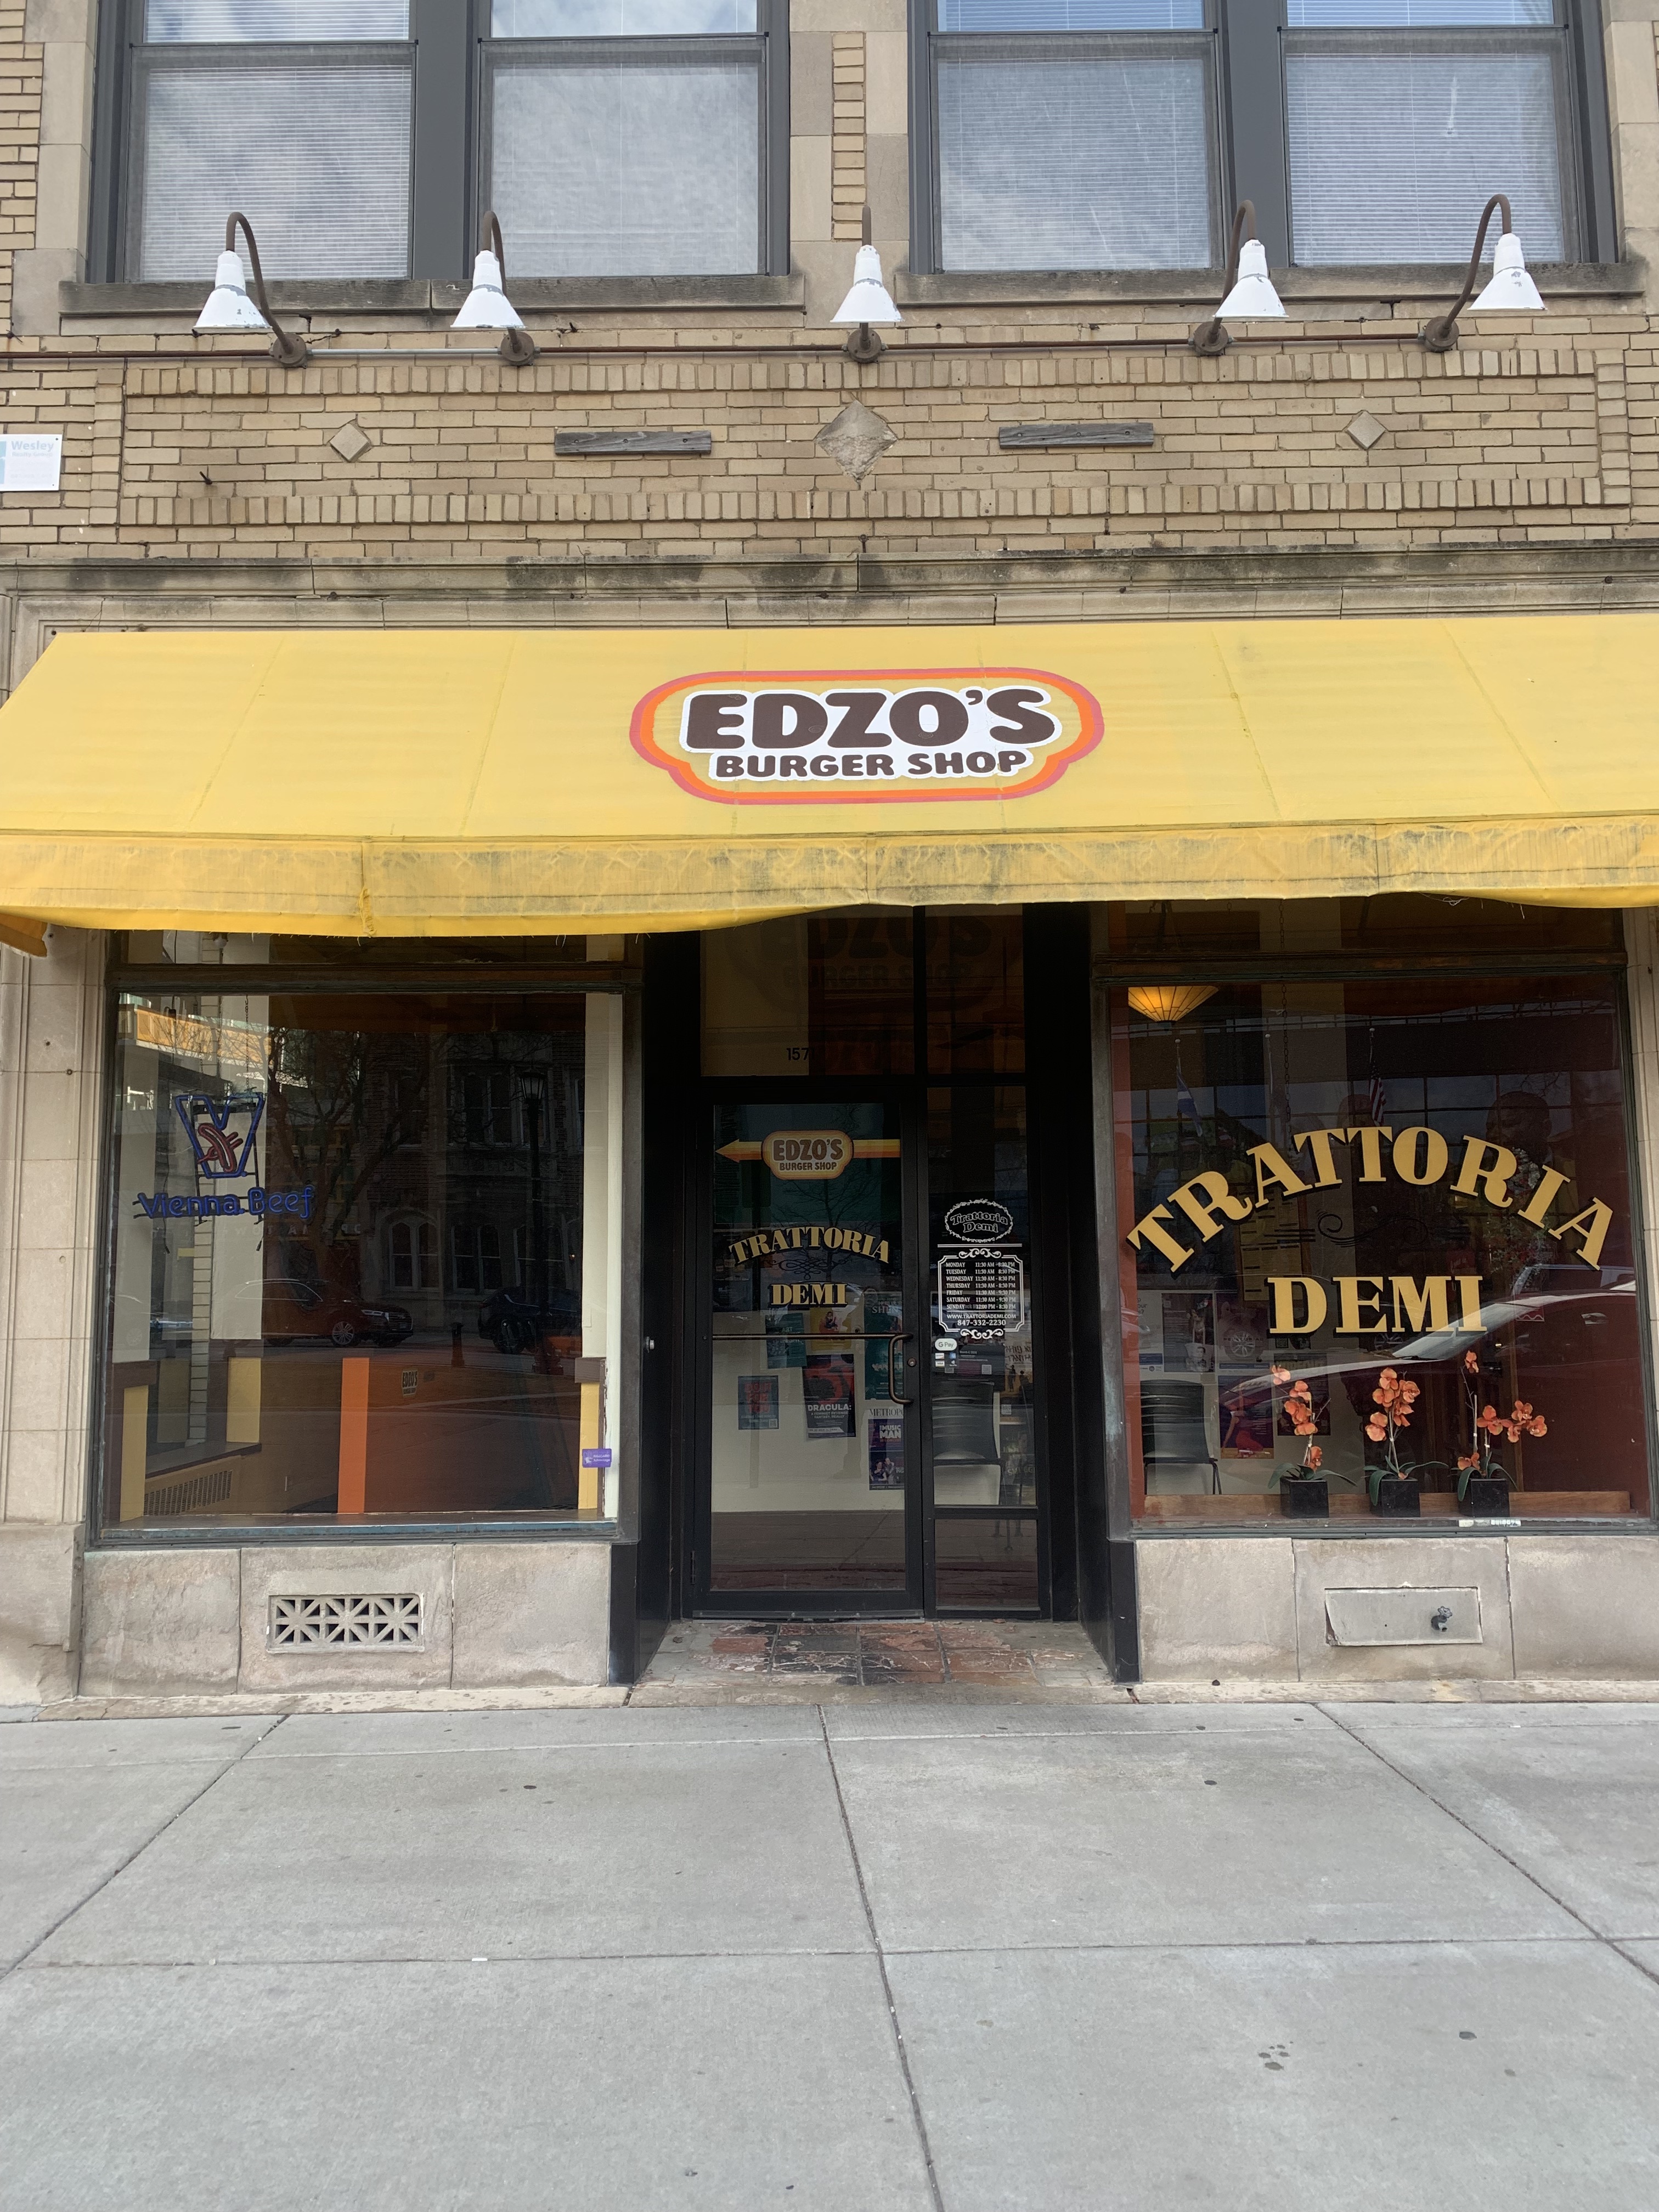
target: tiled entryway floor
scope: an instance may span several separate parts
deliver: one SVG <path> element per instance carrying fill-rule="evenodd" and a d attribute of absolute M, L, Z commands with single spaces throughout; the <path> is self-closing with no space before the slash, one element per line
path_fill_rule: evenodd
<path fill-rule="evenodd" d="M 995 1691 L 1000 1698 L 1037 1698 L 1060 1691 L 1110 1691 L 1113 1686 L 1104 1663 L 1076 1623 L 985 1620 L 697 1621 L 675 1623 L 629 1701 L 651 1704 L 653 1692 L 749 1696 L 809 1694 L 815 1698 L 834 1690 Z"/>

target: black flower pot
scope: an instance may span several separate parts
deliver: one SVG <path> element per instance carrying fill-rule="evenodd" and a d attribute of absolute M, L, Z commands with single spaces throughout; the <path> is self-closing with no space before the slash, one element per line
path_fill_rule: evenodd
<path fill-rule="evenodd" d="M 1279 1494 L 1281 1513 L 1284 1517 L 1328 1517 L 1329 1507 L 1328 1482 L 1325 1477 L 1284 1476 L 1280 1478 Z"/>
<path fill-rule="evenodd" d="M 1460 1505 L 1461 1513 L 1470 1516 L 1508 1516 L 1510 1510 L 1510 1490 L 1507 1476 L 1500 1473 L 1491 1476 L 1469 1475 Z"/>
<path fill-rule="evenodd" d="M 1420 1516 L 1421 1486 L 1415 1477 L 1384 1476 L 1378 1484 L 1373 1510 L 1377 1515 L 1388 1517 L 1416 1517 Z"/>

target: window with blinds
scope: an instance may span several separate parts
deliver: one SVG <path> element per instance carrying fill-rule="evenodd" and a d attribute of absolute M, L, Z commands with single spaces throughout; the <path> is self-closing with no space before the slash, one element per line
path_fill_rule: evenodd
<path fill-rule="evenodd" d="M 1504 189 L 1524 216 L 1527 252 L 1536 261 L 1566 259 L 1574 230 L 1570 189 L 1567 41 L 1547 0 L 1290 0 L 1284 52 L 1292 260 L 1302 264 L 1459 261 L 1468 256 L 1480 210 L 1492 191 Z"/>
<path fill-rule="evenodd" d="M 1459 262 L 1468 254 L 1481 205 L 1494 191 L 1509 195 L 1532 260 L 1571 260 L 1587 249 L 1583 135 L 1604 128 L 1586 99 L 1584 51 L 1601 33 L 1567 12 L 1578 0 L 1281 0 L 1276 8 L 1237 0 L 912 0 L 921 15 L 912 51 L 925 65 L 913 90 L 913 127 L 925 147 L 915 269 L 967 272 L 1210 268 L 1221 258 L 1226 215 L 1245 196 L 1270 217 L 1271 258 L 1310 266 Z"/>
<path fill-rule="evenodd" d="M 937 26 L 930 39 L 937 168 L 937 249 L 941 267 L 975 271 L 1206 266 L 1213 259 L 1215 201 L 1213 38 L 1205 27 L 1202 0 L 937 0 Z"/>
<path fill-rule="evenodd" d="M 550 276 L 753 274 L 763 266 L 767 43 L 756 0 L 493 0 L 486 73 L 486 196 L 502 222 L 517 271 Z"/>
<path fill-rule="evenodd" d="M 409 0 L 137 0 L 131 77 L 126 216 L 126 274 L 141 281 L 210 277 L 228 212 L 240 208 L 253 225 L 268 276 L 400 277 L 409 273 L 414 74 Z"/>

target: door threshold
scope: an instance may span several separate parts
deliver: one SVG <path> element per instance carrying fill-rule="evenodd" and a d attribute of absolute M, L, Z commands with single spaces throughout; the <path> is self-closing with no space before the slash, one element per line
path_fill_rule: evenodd
<path fill-rule="evenodd" d="M 630 1696 L 630 1703 L 659 1701 L 811 1702 L 827 1696 L 871 1698 L 884 1693 L 922 1695 L 978 1702 L 1107 1692 L 1112 1688 L 1110 1674 L 1078 1623 L 991 1616 L 929 1620 L 912 1613 L 888 1617 L 699 1620 L 674 1622 Z"/>
<path fill-rule="evenodd" d="M 784 1624 L 840 1625 L 878 1628 L 885 1624 L 911 1625 L 937 1621 L 957 1626 L 979 1622 L 1039 1626 L 1049 1617 L 1028 1609 L 939 1608 L 930 1614 L 920 1609 L 889 1608 L 872 1612 L 839 1608 L 749 1607 L 728 1613 L 704 1607 L 684 1618 L 689 1621 L 718 1623 L 748 1621 L 771 1626 Z"/>

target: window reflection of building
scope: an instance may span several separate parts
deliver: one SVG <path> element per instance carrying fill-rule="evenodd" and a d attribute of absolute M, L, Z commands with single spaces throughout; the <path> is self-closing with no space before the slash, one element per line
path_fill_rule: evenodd
<path fill-rule="evenodd" d="M 1388 955 L 1388 915 L 1344 908 L 1296 957 L 1338 972 L 1294 982 L 1238 974 L 1251 950 L 1236 933 L 1225 948 L 1236 974 L 1181 1018 L 1160 1022 L 1118 1000 L 1121 1125 L 1135 1223 L 1161 1205 L 1187 1253 L 1177 1269 L 1146 1240 L 1125 1260 L 1126 1331 L 1134 1376 L 1152 1378 L 1131 1425 L 1151 1518 L 1243 1518 L 1275 1509 L 1272 1473 L 1288 1456 L 1275 1364 L 1310 1382 L 1334 1510 L 1364 1511 L 1365 1425 L 1381 1367 L 1404 1359 L 1423 1389 L 1404 1455 L 1421 1470 L 1425 1510 L 1454 1511 L 1457 1457 L 1470 1448 L 1461 1356 L 1477 1351 L 1484 1399 L 1532 1401 L 1549 1417 L 1548 1433 L 1504 1447 L 1504 1462 L 1522 1510 L 1628 1515 L 1646 1510 L 1645 1440 L 1614 957 L 1590 940 L 1605 969 L 1577 975 L 1366 974 L 1347 944 L 1359 925 Z M 1312 1283 L 1326 1304 L 1322 1323 L 1269 1336 L 1269 1279 Z M 1182 1211 L 1178 1194 L 1200 1172 L 1218 1176 L 1229 1205 L 1206 1237 Z M 1589 1255 L 1562 1226 L 1598 1198 L 1611 1212 Z M 1484 927 L 1527 951 L 1523 920 L 1459 911 L 1458 931 Z M 1186 1442 L 1158 1434 L 1158 1409 L 1173 1390 L 1194 1409 Z M 1303 1188 L 1269 1182 L 1260 1203 L 1255 1151 L 1274 1146 Z M 1178 917 L 1150 916 L 1148 956 L 1167 961 Z M 1267 915 L 1261 923 L 1263 955 L 1283 954 Z M 1324 1131 L 1323 1154 L 1297 1137 Z M 1309 1312 L 1297 1287 L 1287 1312 Z M 1468 1298 L 1480 1318 L 1461 1329 Z M 1419 931 L 1432 915 L 1402 917 Z"/>
<path fill-rule="evenodd" d="M 111 1516 L 131 1521 L 189 1492 L 222 1514 L 568 1510 L 578 1504 L 576 1355 L 582 1347 L 585 1099 L 590 1023 L 586 997 L 444 999 L 293 993 L 269 999 L 181 1000 L 169 1012 L 129 1004 L 120 1032 L 121 1194 L 117 1233 Z M 214 1183 L 175 1105 L 182 1096 L 222 1102 L 248 1091 L 260 1106 L 244 1177 Z M 347 1483 L 346 1406 L 366 1390 L 368 1438 Z M 234 1194 L 234 1218 L 208 1212 L 204 1196 Z M 266 1212 L 264 1193 L 295 1200 Z"/>

